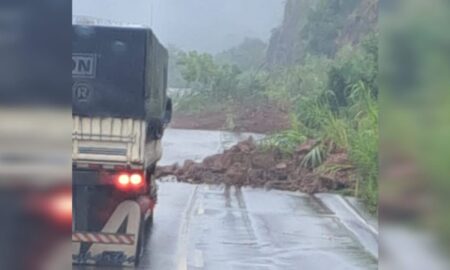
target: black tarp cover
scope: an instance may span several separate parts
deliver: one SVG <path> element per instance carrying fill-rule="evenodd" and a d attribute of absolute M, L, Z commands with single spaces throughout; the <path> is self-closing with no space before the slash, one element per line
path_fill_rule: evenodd
<path fill-rule="evenodd" d="M 152 46 L 161 46 L 160 52 L 166 50 L 158 43 L 151 41 L 155 39 L 150 29 L 140 28 L 133 28 L 73 25 L 72 52 L 72 96 L 73 114 L 82 116 L 119 117 L 123 118 L 128 117 L 136 119 L 148 118 L 148 104 L 152 95 L 145 94 L 151 84 L 147 81 L 152 68 L 150 58 L 157 57 L 151 53 L 156 51 Z M 167 61 L 167 55 L 162 55 L 165 61 Z"/>

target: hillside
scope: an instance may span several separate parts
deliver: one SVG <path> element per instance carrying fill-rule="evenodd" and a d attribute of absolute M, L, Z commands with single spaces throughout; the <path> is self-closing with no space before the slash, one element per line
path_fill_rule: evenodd
<path fill-rule="evenodd" d="M 302 62 L 307 54 L 318 55 L 324 55 L 332 58 L 338 50 L 343 46 L 347 44 L 357 44 L 365 36 L 376 28 L 378 17 L 378 0 L 329 0 L 325 1 L 321 0 L 288 0 L 285 7 L 284 19 L 281 25 L 273 30 L 268 49 L 266 62 L 269 68 L 280 66 L 297 64 Z"/>

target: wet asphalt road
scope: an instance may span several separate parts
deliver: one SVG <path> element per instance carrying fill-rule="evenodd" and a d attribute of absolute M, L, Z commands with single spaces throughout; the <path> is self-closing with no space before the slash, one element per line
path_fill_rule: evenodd
<path fill-rule="evenodd" d="M 221 186 L 193 185 L 173 182 L 169 180 L 159 183 L 159 200 L 155 211 L 154 224 L 146 245 L 144 257 L 137 269 L 164 270 L 263 270 L 318 269 L 377 269 L 376 255 L 372 249 L 377 249 L 375 236 L 364 228 L 359 221 L 348 214 L 346 208 L 332 207 L 336 214 L 320 200 L 314 197 L 298 193 L 245 188 L 226 190 Z M 170 164 L 188 159 L 200 160 L 209 155 L 219 152 L 249 135 L 246 134 L 236 135 L 230 133 L 168 130 L 164 140 L 164 158 L 161 164 Z M 72 269 L 103 269 L 98 267 L 75 267 Z M 334 205 L 335 201 L 325 196 L 324 200 Z M 357 231 L 350 230 L 353 225 Z M 358 229 L 365 233 L 359 234 Z"/>

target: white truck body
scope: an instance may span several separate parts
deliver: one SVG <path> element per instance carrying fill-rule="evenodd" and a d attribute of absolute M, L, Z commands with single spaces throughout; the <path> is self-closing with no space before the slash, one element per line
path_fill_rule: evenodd
<path fill-rule="evenodd" d="M 79 165 L 95 164 L 106 165 L 118 165 L 127 166 L 132 168 L 148 166 L 160 159 L 161 155 L 161 145 L 160 141 L 145 142 L 146 134 L 146 124 L 144 120 L 137 120 L 126 118 L 96 117 L 84 117 L 73 115 L 72 152 L 72 159 L 74 164 Z"/>
<path fill-rule="evenodd" d="M 151 225 L 154 208 L 157 202 L 157 183 L 153 176 L 156 165 L 162 154 L 161 141 L 165 127 L 171 121 L 172 103 L 167 94 L 168 52 L 159 42 L 151 29 L 139 27 L 118 27 L 95 25 L 75 25 L 73 27 L 72 38 L 72 188 L 73 199 L 72 234 L 72 263 L 78 264 L 131 266 L 137 263 L 144 249 L 146 231 Z"/>

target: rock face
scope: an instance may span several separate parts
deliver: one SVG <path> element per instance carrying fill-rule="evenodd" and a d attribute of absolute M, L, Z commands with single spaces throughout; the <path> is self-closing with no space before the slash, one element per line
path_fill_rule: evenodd
<path fill-rule="evenodd" d="M 325 165 L 321 170 L 309 168 L 303 165 L 303 158 L 317 145 L 317 141 L 310 140 L 299 146 L 296 152 L 292 155 L 287 157 L 275 150 L 263 150 L 256 145 L 252 138 L 238 144 L 221 154 L 214 155 L 207 158 L 201 163 L 188 160 L 181 167 L 174 165 L 157 168 L 156 178 L 171 175 L 177 176 L 178 181 L 194 183 L 221 184 L 228 186 L 247 186 L 271 188 L 285 190 L 300 191 L 310 193 L 323 192 L 348 188 L 353 188 L 354 184 L 350 177 L 353 171 L 352 167 L 349 163 L 345 152 L 337 151 L 330 153 L 324 163 Z"/>
<path fill-rule="evenodd" d="M 304 53 L 302 50 L 301 32 L 307 22 L 307 18 L 310 13 L 318 1 L 319 0 L 287 0 L 285 6 L 284 18 L 281 25 L 273 30 L 272 33 L 267 51 L 267 57 L 266 61 L 269 68 L 281 65 L 288 65 L 298 63 L 302 58 Z"/>
<path fill-rule="evenodd" d="M 355 8 L 349 15 L 345 20 L 343 25 L 342 30 L 336 39 L 336 44 L 340 47 L 346 44 L 356 44 L 360 42 L 368 33 L 377 29 L 379 9 L 379 0 L 359 0 L 360 3 Z"/>
<path fill-rule="evenodd" d="M 267 52 L 266 62 L 269 69 L 275 68 L 279 66 L 287 66 L 301 63 L 307 54 L 320 55 L 331 57 L 343 46 L 347 44 L 357 44 L 369 33 L 377 29 L 378 17 L 378 0 L 329 0 L 325 1 L 317 0 L 287 0 L 285 7 L 284 19 L 281 25 L 277 28 L 273 30 Z"/>

